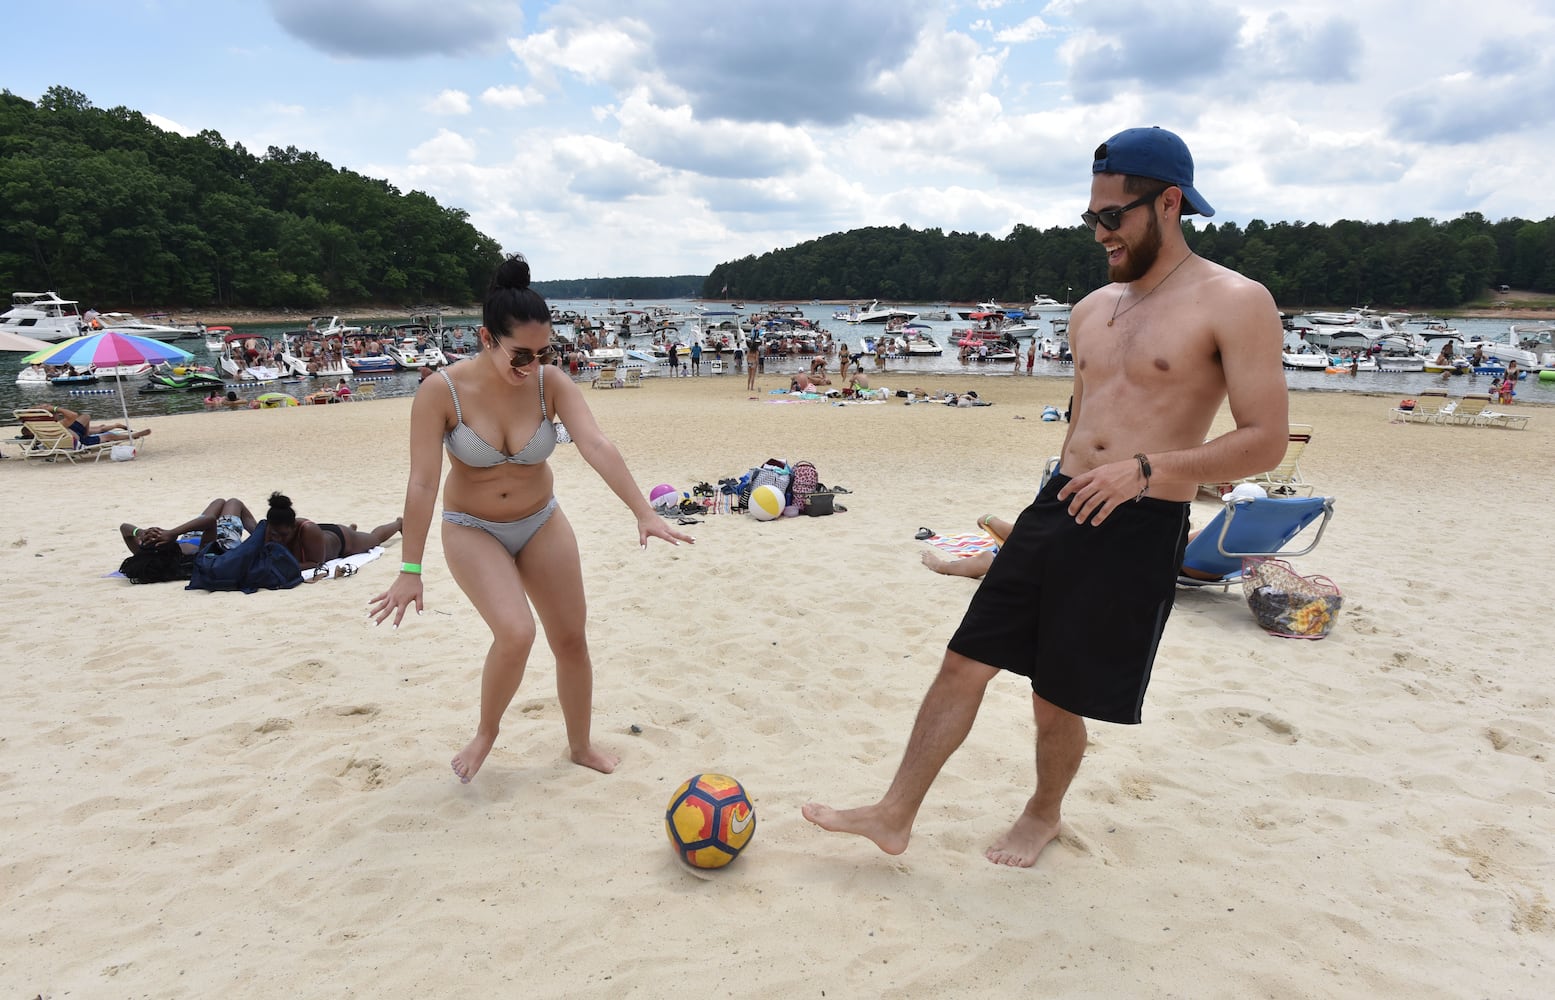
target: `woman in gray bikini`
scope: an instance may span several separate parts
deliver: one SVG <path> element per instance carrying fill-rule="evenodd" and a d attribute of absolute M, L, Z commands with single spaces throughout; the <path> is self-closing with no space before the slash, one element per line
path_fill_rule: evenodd
<path fill-rule="evenodd" d="M 410 471 L 403 518 L 403 567 L 390 589 L 371 600 L 369 614 L 380 624 L 391 617 L 397 627 L 411 604 L 423 610 L 421 567 L 445 446 L 452 461 L 443 485 L 442 549 L 452 575 L 493 633 L 483 670 L 479 722 L 473 739 L 450 761 L 455 774 L 465 783 L 478 771 L 495 742 L 504 713 L 520 685 L 536 633 L 534 614 L 539 616 L 556 661 L 557 687 L 572 761 L 608 774 L 620 760 L 591 743 L 592 667 L 586 639 L 586 606 L 575 534 L 553 494 L 553 475 L 547 461 L 558 440 L 554 420 L 561 419 L 582 456 L 635 515 L 641 546 L 654 536 L 673 544 L 694 540 L 672 528 L 653 511 L 615 446 L 602 434 L 577 386 L 554 367 L 549 306 L 531 287 L 528 262 L 515 254 L 499 267 L 484 302 L 480 353 L 423 381 L 411 410 Z"/>

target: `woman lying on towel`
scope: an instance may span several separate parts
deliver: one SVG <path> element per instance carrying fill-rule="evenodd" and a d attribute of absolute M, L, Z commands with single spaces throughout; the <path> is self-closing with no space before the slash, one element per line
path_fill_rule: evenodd
<path fill-rule="evenodd" d="M 320 523 L 298 518 L 290 498 L 276 491 L 271 494 L 266 519 L 267 539 L 283 545 L 297 558 L 300 568 L 306 570 L 318 567 L 331 560 L 364 553 L 381 544 L 401 530 L 401 519 L 397 518 L 368 532 L 359 531 L 354 524 Z"/>

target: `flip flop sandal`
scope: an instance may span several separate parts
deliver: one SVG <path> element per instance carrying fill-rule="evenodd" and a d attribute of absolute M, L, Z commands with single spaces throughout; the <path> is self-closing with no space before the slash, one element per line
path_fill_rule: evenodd
<path fill-rule="evenodd" d="M 698 520 L 682 516 L 677 519 L 677 524 L 682 525 L 696 525 L 702 523 L 700 520 Z"/>
<path fill-rule="evenodd" d="M 851 494 L 853 491 L 841 486 L 835 486 L 830 488 L 830 492 L 837 494 Z"/>
<path fill-rule="evenodd" d="M 334 578 L 345 578 L 353 576 L 355 574 L 357 567 L 351 564 L 346 564 L 336 567 L 334 573 Z"/>
<path fill-rule="evenodd" d="M 848 511 L 848 509 L 845 505 L 839 504 L 834 503 L 833 510 L 837 513 L 844 513 Z"/>
<path fill-rule="evenodd" d="M 935 532 L 926 527 L 920 527 L 917 531 L 914 536 L 916 540 L 926 540 L 935 536 Z"/>

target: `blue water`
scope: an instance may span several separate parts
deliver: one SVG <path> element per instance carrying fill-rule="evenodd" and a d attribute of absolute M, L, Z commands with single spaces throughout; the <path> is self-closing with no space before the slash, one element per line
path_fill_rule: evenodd
<path fill-rule="evenodd" d="M 74 395 L 63 387 L 14 385 L 22 354 L 0 354 L 0 414 L 8 415 L 13 408 L 47 401 L 104 416 L 121 411 L 119 395 L 111 379 Z M 1297 390 L 1382 393 L 1404 397 L 1444 384 L 1441 375 L 1420 373 L 1362 372 L 1353 376 L 1286 370 L 1286 385 Z M 948 349 L 943 356 L 889 359 L 882 382 L 907 384 L 914 374 L 954 374 L 980 378 L 1012 377 L 1018 366 L 1010 363 L 960 363 L 951 341 L 950 330 L 968 325 L 960 320 L 927 322 L 935 339 Z M 202 392 L 139 394 L 140 379 L 124 381 L 124 397 L 131 416 L 204 411 Z M 801 305 L 803 317 L 821 323 L 836 337 L 856 346 L 861 338 L 879 333 L 879 325 L 853 325 L 831 319 L 838 306 Z M 412 396 L 420 382 L 415 371 L 375 377 L 375 393 L 381 397 Z M 1451 321 L 1462 337 L 1504 338 L 1511 321 L 1468 318 Z M 262 386 L 231 384 L 246 399 L 266 391 L 284 391 L 298 397 L 333 383 L 334 379 L 316 379 L 294 384 L 269 383 Z M 1555 402 L 1555 385 L 1529 377 L 1518 384 L 1518 399 L 1530 402 Z M 1457 376 L 1444 383 L 1451 394 L 1490 391 L 1490 376 Z M 551 306 L 602 318 L 611 304 L 597 300 L 555 300 Z M 237 325 L 234 330 L 276 336 L 295 327 L 295 323 Z M 636 301 L 637 309 L 663 305 L 680 312 L 691 312 L 697 303 L 684 300 Z M 1038 358 L 1033 373 L 1067 378 L 1071 368 Z M 177 345 L 193 353 L 198 364 L 216 364 L 199 340 L 183 340 Z M 444 316 L 445 325 L 479 324 L 478 315 Z M 1044 313 L 1035 324 L 1044 335 L 1051 333 L 1050 318 L 1068 313 Z M 406 322 L 406 316 L 387 316 L 352 323 L 392 324 Z M 797 370 L 798 362 L 782 362 L 782 371 Z M 872 359 L 865 359 L 865 370 L 874 373 Z M 1024 376 L 1024 361 L 1018 367 Z"/>

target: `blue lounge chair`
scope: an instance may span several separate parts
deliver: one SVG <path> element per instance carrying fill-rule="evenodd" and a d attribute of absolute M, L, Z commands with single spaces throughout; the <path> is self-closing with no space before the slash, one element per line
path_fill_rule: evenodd
<path fill-rule="evenodd" d="M 1207 580 L 1179 573 L 1178 584 L 1184 587 L 1220 587 L 1224 589 L 1242 581 L 1242 558 L 1273 555 L 1302 556 L 1316 548 L 1333 513 L 1333 497 L 1270 497 L 1237 499 L 1226 503 L 1223 508 L 1187 546 L 1183 561 L 1184 567 L 1212 577 Z M 1298 552 L 1283 552 L 1283 547 L 1321 516 L 1321 521 L 1309 544 Z"/>

